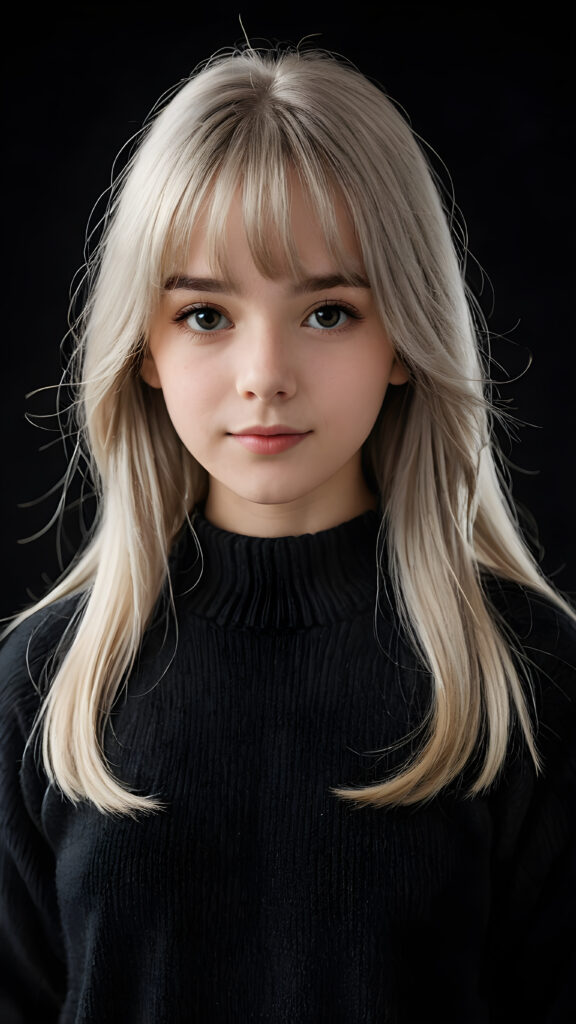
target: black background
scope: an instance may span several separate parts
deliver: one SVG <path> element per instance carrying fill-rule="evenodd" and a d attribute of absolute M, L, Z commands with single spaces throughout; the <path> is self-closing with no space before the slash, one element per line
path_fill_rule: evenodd
<path fill-rule="evenodd" d="M 375 8 L 350 5 L 345 18 L 311 5 L 283 12 L 276 6 L 258 12 L 250 5 L 216 8 L 213 18 L 195 6 L 178 3 L 148 7 L 84 5 L 67 12 L 54 5 L 39 15 L 23 9 L 5 33 L 4 135 L 8 143 L 3 204 L 7 265 L 3 326 L 2 590 L 0 616 L 17 610 L 58 574 L 55 529 L 25 545 L 18 541 L 43 528 L 56 508 L 57 493 L 30 507 L 19 507 L 51 490 L 66 468 L 57 434 L 31 426 L 24 417 L 50 413 L 55 397 L 51 390 L 26 399 L 26 393 L 58 383 L 61 365 L 59 345 L 66 331 L 70 282 L 83 261 L 84 232 L 92 206 L 108 186 L 115 155 L 141 124 L 158 97 L 214 51 L 242 41 L 238 12 L 253 44 L 299 41 L 312 34 L 314 45 L 344 54 L 403 106 L 417 132 L 435 149 L 450 170 L 457 201 L 467 222 L 470 250 L 487 275 L 481 302 L 495 336 L 494 353 L 509 377 L 521 377 L 501 387 L 500 394 L 522 423 L 510 455 L 515 497 L 537 520 L 544 569 L 564 591 L 576 592 L 574 442 L 576 438 L 573 285 L 574 272 L 572 182 L 573 174 L 573 27 L 566 5 L 530 15 L 528 7 L 487 9 L 464 4 L 460 10 L 433 5 L 382 4 Z"/>

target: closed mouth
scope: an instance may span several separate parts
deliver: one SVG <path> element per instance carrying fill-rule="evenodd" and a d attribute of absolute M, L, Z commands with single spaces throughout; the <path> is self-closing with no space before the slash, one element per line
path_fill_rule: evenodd
<path fill-rule="evenodd" d="M 255 426 L 237 431 L 230 432 L 232 436 L 261 436 L 265 437 L 299 435 L 304 435 L 312 431 L 304 431 L 292 428 L 288 426 L 278 425 L 269 427 Z"/>

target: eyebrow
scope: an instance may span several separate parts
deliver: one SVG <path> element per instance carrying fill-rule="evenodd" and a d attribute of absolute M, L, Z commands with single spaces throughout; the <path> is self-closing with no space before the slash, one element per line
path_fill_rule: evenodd
<path fill-rule="evenodd" d="M 358 273 L 353 272 L 346 276 L 339 274 L 317 275 L 298 280 L 292 284 L 292 290 L 294 294 L 300 294 L 340 287 L 370 288 L 369 283 L 365 277 Z M 170 291 L 179 289 L 212 293 L 220 293 L 239 294 L 240 291 L 232 281 L 207 277 L 195 277 L 184 275 L 176 275 L 167 279 L 163 290 Z"/>

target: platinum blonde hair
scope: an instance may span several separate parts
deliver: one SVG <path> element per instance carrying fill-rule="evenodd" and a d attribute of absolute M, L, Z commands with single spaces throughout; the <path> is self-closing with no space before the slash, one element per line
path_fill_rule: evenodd
<path fill-rule="evenodd" d="M 184 83 L 146 127 L 136 151 L 114 187 L 101 242 L 90 267 L 91 291 L 77 331 L 78 417 L 101 502 L 90 543 L 61 582 L 23 617 L 69 594 L 82 595 L 36 723 L 48 777 L 71 800 L 89 799 L 103 812 L 132 813 L 159 808 L 154 797 L 128 792 L 106 762 L 100 745 L 110 710 L 133 664 L 152 612 L 168 579 L 168 554 L 173 540 L 196 503 L 206 495 L 207 476 L 175 434 L 160 392 L 146 386 L 139 375 L 150 318 L 167 278 L 181 269 L 200 210 L 208 209 L 208 239 L 215 266 L 225 260 L 222 241 L 230 199 L 240 186 L 248 241 L 258 268 L 269 277 L 279 272 L 278 257 L 294 272 L 299 263 L 290 232 L 289 175 L 295 171 L 345 272 L 347 268 L 335 224 L 333 197 L 342 196 L 350 213 L 385 329 L 411 377 L 407 385 L 389 390 L 364 454 L 367 470 L 380 491 L 384 516 L 379 552 L 386 546 L 388 569 L 404 628 L 434 682 L 434 699 L 420 735 L 420 747 L 393 777 L 364 788 L 334 790 L 340 797 L 369 805 L 408 804 L 433 796 L 459 774 L 482 742 L 483 758 L 470 792 L 478 792 L 494 781 L 506 754 L 512 717 L 518 720 L 536 764 L 538 759 L 526 694 L 506 634 L 485 596 L 479 571 L 484 567 L 527 586 L 566 608 L 541 574 L 523 542 L 496 471 L 491 445 L 490 410 L 473 321 L 480 315 L 467 298 L 461 267 L 434 177 L 409 125 L 385 94 L 351 66 L 327 53 L 246 51 L 216 56 Z"/>

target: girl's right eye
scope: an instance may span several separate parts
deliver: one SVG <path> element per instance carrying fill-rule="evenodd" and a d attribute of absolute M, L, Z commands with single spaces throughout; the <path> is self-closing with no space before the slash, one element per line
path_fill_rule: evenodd
<path fill-rule="evenodd" d="M 180 313 L 176 318 L 177 322 L 182 323 L 190 330 L 197 333 L 212 333 L 226 328 L 232 326 L 230 321 L 225 315 L 215 308 L 205 305 L 200 305 L 195 307 L 189 307 Z"/>

